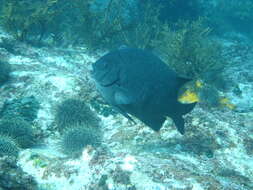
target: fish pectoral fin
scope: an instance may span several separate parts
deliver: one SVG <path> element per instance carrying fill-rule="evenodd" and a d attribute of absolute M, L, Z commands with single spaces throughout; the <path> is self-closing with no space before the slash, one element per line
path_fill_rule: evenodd
<path fill-rule="evenodd" d="M 115 106 L 114 107 L 116 111 L 117 111 L 129 120 L 135 124 L 137 124 L 129 115 L 120 108 Z"/>
<path fill-rule="evenodd" d="M 181 115 L 180 116 L 172 117 L 172 119 L 174 122 L 177 129 L 180 133 L 181 134 L 183 135 L 185 133 L 184 124 L 185 124 L 184 120 Z"/>

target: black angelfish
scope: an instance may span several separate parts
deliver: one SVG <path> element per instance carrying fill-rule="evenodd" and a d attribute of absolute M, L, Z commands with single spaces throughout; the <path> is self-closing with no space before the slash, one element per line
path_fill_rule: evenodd
<path fill-rule="evenodd" d="M 96 82 L 96 85 L 98 90 L 106 101 L 122 114 L 132 120 L 128 114 L 135 116 L 155 131 L 159 131 L 165 121 L 167 116 L 172 118 L 179 132 L 182 134 L 184 133 L 184 120 L 181 116 L 191 111 L 194 107 L 195 103 L 191 104 L 182 104 L 177 100 L 180 87 L 190 80 L 181 78 L 163 62 L 158 57 L 147 51 L 138 49 L 126 48 L 125 49 L 121 49 L 108 53 L 93 64 L 93 68 L 92 75 Z"/>

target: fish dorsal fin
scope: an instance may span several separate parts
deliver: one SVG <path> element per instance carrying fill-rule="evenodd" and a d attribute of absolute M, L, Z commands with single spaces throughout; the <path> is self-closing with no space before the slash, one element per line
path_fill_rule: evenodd
<path fill-rule="evenodd" d="M 180 88 L 181 87 L 185 85 L 185 84 L 193 80 L 191 79 L 189 79 L 181 77 L 177 77 L 177 80 Z"/>
<path fill-rule="evenodd" d="M 130 48 L 126 45 L 124 44 L 118 47 L 120 48 L 117 49 L 121 50 L 124 49 L 122 50 L 127 49 Z"/>

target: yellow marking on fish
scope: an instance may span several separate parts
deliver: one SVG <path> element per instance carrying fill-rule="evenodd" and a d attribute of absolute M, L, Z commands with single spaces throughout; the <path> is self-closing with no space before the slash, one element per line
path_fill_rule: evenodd
<path fill-rule="evenodd" d="M 197 94 L 189 89 L 187 90 L 183 93 L 183 94 L 178 97 L 178 100 L 180 103 L 187 104 L 198 102 L 199 102 L 199 98 Z"/>
<path fill-rule="evenodd" d="M 198 80 L 196 80 L 195 85 L 196 87 L 201 88 L 205 85 L 204 84 L 202 81 Z"/>

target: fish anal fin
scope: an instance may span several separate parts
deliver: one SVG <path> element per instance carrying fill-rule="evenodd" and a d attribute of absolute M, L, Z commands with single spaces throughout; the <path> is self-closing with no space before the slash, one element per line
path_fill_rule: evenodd
<path fill-rule="evenodd" d="M 183 135 L 185 132 L 184 124 L 185 124 L 184 120 L 182 116 L 175 116 L 177 117 L 173 117 L 172 119 L 175 124 L 175 125 L 177 129 L 180 133 L 181 134 Z"/>
<path fill-rule="evenodd" d="M 116 106 L 114 106 L 115 110 L 117 111 L 129 120 L 135 124 L 137 123 L 125 112 L 120 108 Z"/>

